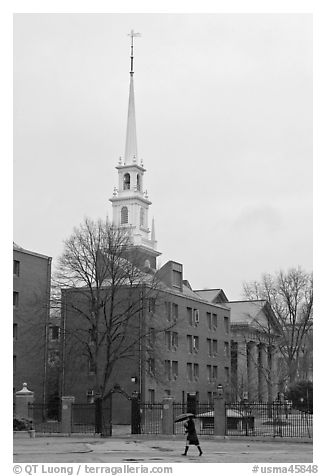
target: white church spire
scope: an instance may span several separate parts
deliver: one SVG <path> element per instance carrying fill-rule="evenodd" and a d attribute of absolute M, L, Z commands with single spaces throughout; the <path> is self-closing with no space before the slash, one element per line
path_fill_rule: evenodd
<path fill-rule="evenodd" d="M 141 35 L 132 30 L 130 34 L 131 38 L 131 55 L 130 82 L 128 112 L 125 156 L 123 160 L 120 156 L 117 168 L 118 172 L 118 187 L 114 188 L 113 195 L 110 199 L 112 204 L 113 220 L 113 224 L 118 227 L 126 228 L 129 232 L 134 246 L 141 250 L 144 257 L 150 261 L 152 269 L 156 267 L 156 259 L 161 253 L 156 250 L 157 243 L 155 237 L 154 220 L 152 223 L 152 233 L 149 227 L 149 209 L 151 204 L 144 182 L 145 170 L 142 159 L 138 162 L 137 151 L 136 128 L 133 79 L 134 71 L 133 38 Z"/>
<path fill-rule="evenodd" d="M 136 125 L 135 109 L 134 90 L 133 76 L 134 74 L 134 38 L 140 36 L 140 33 L 135 33 L 132 29 L 129 35 L 131 38 L 131 53 L 130 58 L 131 62 L 130 73 L 129 101 L 128 108 L 127 131 L 126 135 L 125 156 L 125 164 L 138 163 Z"/>

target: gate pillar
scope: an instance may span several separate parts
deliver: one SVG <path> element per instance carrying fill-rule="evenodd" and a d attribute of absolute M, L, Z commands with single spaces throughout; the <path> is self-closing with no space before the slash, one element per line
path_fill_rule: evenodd
<path fill-rule="evenodd" d="M 102 399 L 100 398 L 96 398 L 94 404 L 95 402 L 95 433 L 100 434 L 102 434 Z"/>
<path fill-rule="evenodd" d="M 225 399 L 223 395 L 215 397 L 214 400 L 214 435 L 221 436 L 225 436 L 226 432 L 226 421 L 227 419 L 226 414 L 225 403 Z"/>
<path fill-rule="evenodd" d="M 62 396 L 61 398 L 62 402 L 62 406 L 61 427 L 61 432 L 64 433 L 71 434 L 72 430 L 72 405 L 75 401 L 75 397 L 73 396 Z"/>
<path fill-rule="evenodd" d="M 138 392 L 134 392 L 131 397 L 131 434 L 140 434 L 141 432 L 141 419 L 140 404 L 140 400 Z"/>
<path fill-rule="evenodd" d="M 173 415 L 173 398 L 171 397 L 165 397 L 163 400 L 163 410 L 162 429 L 162 433 L 165 434 L 172 435 L 173 433 L 174 428 Z"/>
<path fill-rule="evenodd" d="M 29 404 L 34 402 L 34 392 L 30 391 L 27 387 L 27 383 L 23 383 L 23 388 L 19 391 L 16 392 L 15 411 L 16 415 L 27 419 L 29 418 L 28 406 Z"/>

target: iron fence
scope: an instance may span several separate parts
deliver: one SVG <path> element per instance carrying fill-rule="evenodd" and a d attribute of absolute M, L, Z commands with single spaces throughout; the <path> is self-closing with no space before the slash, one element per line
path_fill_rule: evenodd
<path fill-rule="evenodd" d="M 162 434 L 163 403 L 139 403 L 140 417 L 140 429 L 141 433 L 146 434 Z"/>
<path fill-rule="evenodd" d="M 206 403 L 196 403 L 195 410 L 196 421 L 195 424 L 197 433 L 203 435 L 214 435 L 214 409 L 212 404 Z M 185 434 L 184 422 L 175 422 L 176 417 L 181 414 L 186 413 L 189 408 L 186 403 L 173 403 L 173 408 L 174 434 Z"/>
<path fill-rule="evenodd" d="M 75 404 L 75 402 L 72 406 L 72 424 L 71 428 L 73 433 L 95 433 L 95 403 Z"/>
<path fill-rule="evenodd" d="M 47 404 L 39 403 L 29 403 L 28 408 L 28 416 L 33 422 L 34 429 L 38 432 L 45 433 L 60 433 L 61 429 L 61 407 L 60 403 Z"/>
<path fill-rule="evenodd" d="M 226 403 L 226 417 L 227 421 L 226 428 L 226 434 L 236 436 L 256 436 L 305 437 L 312 438 L 313 430 L 313 415 L 308 413 L 296 410 L 291 408 L 288 403 L 275 402 L 271 403 Z"/>

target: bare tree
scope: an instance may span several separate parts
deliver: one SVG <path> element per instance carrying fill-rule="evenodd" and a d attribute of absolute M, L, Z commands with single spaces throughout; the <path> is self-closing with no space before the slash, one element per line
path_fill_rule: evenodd
<path fill-rule="evenodd" d="M 260 282 L 244 283 L 244 294 L 246 298 L 250 300 L 263 299 L 269 303 L 277 319 L 280 337 L 278 346 L 284 361 L 286 374 L 285 378 L 291 383 L 295 381 L 297 377 L 298 367 L 301 353 L 308 333 L 312 330 L 313 320 L 313 278 L 312 273 L 305 272 L 300 267 L 291 269 L 287 272 L 280 271 L 274 276 L 268 274 L 264 274 Z M 271 335 L 269 329 L 265 329 L 266 334 Z"/>
<path fill-rule="evenodd" d="M 156 333 L 164 331 L 168 326 L 158 318 L 162 289 L 155 273 L 147 264 L 143 254 L 132 244 L 128 228 L 117 228 L 107 221 L 86 219 L 65 242 L 64 252 L 60 258 L 55 280 L 62 291 L 62 297 L 63 369 L 65 365 L 71 365 L 79 359 L 87 361 L 95 378 L 95 393 L 101 397 L 105 396 L 112 385 L 110 378 L 114 368 L 120 360 L 133 358 L 137 354 L 141 360 L 149 333 L 153 327 Z"/>

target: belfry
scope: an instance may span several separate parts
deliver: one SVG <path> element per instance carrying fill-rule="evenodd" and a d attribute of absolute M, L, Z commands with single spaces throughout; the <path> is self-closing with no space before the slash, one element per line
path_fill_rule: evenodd
<path fill-rule="evenodd" d="M 133 243 L 144 256 L 144 262 L 147 260 L 152 268 L 156 269 L 156 259 L 161 253 L 156 250 L 157 243 L 155 239 L 154 224 L 154 218 L 152 221 L 152 230 L 150 230 L 148 214 L 151 201 L 149 200 L 147 191 L 144 186 L 144 177 L 146 170 L 143 165 L 143 161 L 139 159 L 137 148 L 136 123 L 135 111 L 134 84 L 133 78 L 134 74 L 134 38 L 141 35 L 132 30 L 130 34 L 131 40 L 131 56 L 130 81 L 128 110 L 125 155 L 119 158 L 119 162 L 116 168 L 118 171 L 118 187 L 114 187 L 113 196 L 110 200 L 112 202 L 113 214 L 113 223 L 115 226 L 128 228 Z"/>

